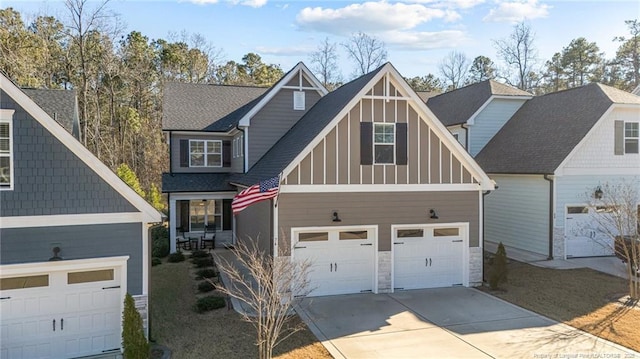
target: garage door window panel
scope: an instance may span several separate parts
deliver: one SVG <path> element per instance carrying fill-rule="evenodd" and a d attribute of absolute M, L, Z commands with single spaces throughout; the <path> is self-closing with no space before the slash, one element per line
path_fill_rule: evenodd
<path fill-rule="evenodd" d="M 67 284 L 75 284 L 95 282 L 102 281 L 109 281 L 114 280 L 114 269 L 108 269 L 106 270 L 87 271 L 79 272 L 71 272 L 67 274 Z"/>
<path fill-rule="evenodd" d="M 400 238 L 420 238 L 424 237 L 424 230 L 422 229 L 402 229 L 397 231 L 397 237 Z"/>
<path fill-rule="evenodd" d="M 368 239 L 368 231 L 343 231 L 345 232 L 340 232 L 339 236 L 339 240 L 364 240 Z"/>
<path fill-rule="evenodd" d="M 572 206 L 567 208 L 567 213 L 570 214 L 584 214 L 588 213 L 588 207 L 584 206 Z"/>
<path fill-rule="evenodd" d="M 442 237 L 455 236 L 459 236 L 459 228 L 435 228 L 434 231 L 434 237 Z"/>
<path fill-rule="evenodd" d="M 329 236 L 328 232 L 310 232 L 306 233 L 299 233 L 298 237 L 299 241 L 304 242 L 305 242 L 328 241 L 329 237 Z"/>
<path fill-rule="evenodd" d="M 41 287 L 45 287 L 49 286 L 49 275 L 37 275 L 33 276 L 28 276 L 8 278 L 4 278 L 0 279 L 0 290 L 6 290 L 21 289 Z"/>

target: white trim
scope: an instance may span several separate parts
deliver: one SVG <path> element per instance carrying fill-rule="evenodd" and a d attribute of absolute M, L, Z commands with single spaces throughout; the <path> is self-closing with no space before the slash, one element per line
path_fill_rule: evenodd
<path fill-rule="evenodd" d="M 115 257 L 104 257 L 70 260 L 38 262 L 0 265 L 0 277 L 11 277 L 29 274 L 44 273 L 55 271 L 80 270 L 98 268 L 117 267 L 122 266 L 126 267 L 126 263 L 130 256 L 117 256 Z M 126 288 L 126 269 L 123 272 L 123 283 L 120 284 Z"/>
<path fill-rule="evenodd" d="M 280 87 L 283 89 L 302 90 L 312 90 L 320 92 L 323 90 L 320 88 L 314 87 L 296 86 L 285 86 L 287 85 Z"/>
<path fill-rule="evenodd" d="M 63 226 L 102 224 L 133 223 L 138 223 L 143 221 L 143 214 L 139 212 L 125 212 L 123 213 L 100 213 L 78 214 L 54 215 L 30 216 L 22 216 L 0 217 L 0 228 L 24 228 Z"/>
<path fill-rule="evenodd" d="M 149 262 L 151 255 L 149 251 L 149 234 L 150 228 L 143 225 L 141 229 L 142 233 L 142 296 L 148 296 L 149 292 L 149 272 L 150 262 Z"/>
<path fill-rule="evenodd" d="M 13 116 L 16 110 L 12 109 L 0 109 L 0 123 L 7 123 L 9 128 L 8 127 L 9 139 L 9 152 L 8 156 L 9 160 L 9 185 L 7 186 L 0 187 L 0 191 L 12 191 L 14 188 L 15 177 L 14 174 L 14 156 L 15 150 L 14 152 L 15 137 L 13 133 Z"/>
<path fill-rule="evenodd" d="M 265 96 L 248 112 L 240 119 L 239 126 L 250 126 L 251 118 L 267 104 L 280 90 L 296 76 L 302 75 L 298 73 L 303 70 L 307 77 L 307 78 L 314 86 L 318 88 L 318 92 L 323 96 L 327 94 L 328 92 L 306 66 L 300 61 L 293 69 L 274 86 L 270 88 Z"/>
<path fill-rule="evenodd" d="M 280 188 L 280 193 L 306 193 L 355 192 L 420 192 L 443 191 L 479 191 L 481 188 L 478 183 L 469 183 L 467 184 L 374 184 L 346 185 L 342 184 L 334 185 L 282 185 Z"/>
<path fill-rule="evenodd" d="M 278 249 L 279 249 L 278 245 L 279 237 L 278 238 L 279 225 L 278 210 L 277 203 L 274 199 L 269 201 L 272 203 L 273 219 L 273 258 L 275 258 L 279 256 Z"/>
<path fill-rule="evenodd" d="M 639 173 L 638 167 L 634 168 L 630 167 L 622 168 L 608 168 L 600 167 L 598 168 L 568 168 L 564 169 L 561 173 L 556 173 L 556 176 L 560 177 L 564 176 L 573 175 L 621 175 L 619 176 L 628 175 L 638 175 Z"/>
<path fill-rule="evenodd" d="M 248 172 L 249 168 L 249 150 L 248 146 L 249 140 L 249 128 L 247 127 L 243 127 L 244 135 L 243 145 L 244 147 L 243 159 L 244 163 L 243 173 L 244 173 Z"/>
<path fill-rule="evenodd" d="M 188 139 L 189 147 L 189 168 L 223 168 L 223 140 L 192 139 Z M 195 142 L 203 142 L 203 165 L 192 165 L 191 161 L 192 155 L 192 149 L 191 145 Z M 220 165 L 209 165 L 207 158 L 209 154 L 214 155 L 220 155 Z M 213 153 L 208 153 L 207 148 L 209 142 L 219 143 L 220 149 L 220 153 L 211 152 Z"/>
<path fill-rule="evenodd" d="M 162 214 L 155 209 L 124 182 L 92 153 L 77 140 L 21 90 L 2 74 L 0 74 L 0 88 L 4 90 L 7 94 L 10 97 L 56 138 L 62 142 L 65 146 L 90 168 L 101 177 L 115 190 L 135 207 L 143 213 L 142 220 L 146 222 L 160 222 L 162 219 Z"/>

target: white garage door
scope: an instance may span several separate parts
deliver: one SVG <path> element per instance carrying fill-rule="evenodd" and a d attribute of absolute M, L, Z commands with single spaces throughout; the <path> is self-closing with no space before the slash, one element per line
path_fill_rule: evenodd
<path fill-rule="evenodd" d="M 121 319 L 123 292 L 121 287 L 122 267 L 101 267 L 43 271 L 21 274 L 17 277 L 3 273 L 1 280 L 0 303 L 0 313 L 2 320 L 0 327 L 0 358 L 5 359 L 49 358 L 68 358 L 120 351 L 121 333 Z"/>
<path fill-rule="evenodd" d="M 567 257 L 578 257 L 609 256 L 614 255 L 614 250 L 613 239 L 609 236 L 605 234 L 605 228 L 594 219 L 595 215 L 602 219 L 607 216 L 606 209 L 599 207 L 595 209 L 591 209 L 587 206 L 568 206 L 567 209 L 565 225 L 566 243 L 566 253 Z M 595 211 L 600 211 L 596 215 Z"/>
<path fill-rule="evenodd" d="M 464 273 L 466 266 L 464 262 L 465 254 L 468 243 L 466 225 L 460 224 L 439 224 L 435 226 L 431 225 L 397 226 L 392 227 L 394 259 L 394 289 L 399 290 L 444 287 L 464 284 Z"/>
<path fill-rule="evenodd" d="M 310 283 L 310 296 L 315 296 L 370 292 L 374 290 L 375 269 L 376 227 L 350 227 L 332 228 L 294 229 L 294 236 L 293 256 L 295 261 L 308 261 L 310 265 L 308 276 Z"/>

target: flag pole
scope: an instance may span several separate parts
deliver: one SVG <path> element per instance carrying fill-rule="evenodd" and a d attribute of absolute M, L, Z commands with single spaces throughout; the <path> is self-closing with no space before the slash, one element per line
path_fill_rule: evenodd
<path fill-rule="evenodd" d="M 282 171 L 278 176 L 278 191 L 274 200 L 274 207 L 277 207 L 278 201 L 280 190 L 280 184 L 282 176 Z"/>

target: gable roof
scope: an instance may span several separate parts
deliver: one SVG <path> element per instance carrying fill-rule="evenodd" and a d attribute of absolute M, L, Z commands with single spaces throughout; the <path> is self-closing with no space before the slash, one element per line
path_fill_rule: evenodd
<path fill-rule="evenodd" d="M 529 98 L 533 96 L 529 93 L 521 90 L 492 80 L 486 80 L 481 82 L 476 83 L 451 91 L 429 98 L 426 103 L 429 108 L 445 126 L 449 126 L 466 123 L 492 96 L 522 97 L 523 96 Z"/>
<path fill-rule="evenodd" d="M 596 83 L 592 83 L 584 86 L 536 97 L 526 102 L 491 140 L 475 158 L 487 173 L 548 174 L 552 174 L 562 162 L 610 108 L 612 104 L 640 104 L 640 97 L 611 87 Z"/>
<path fill-rule="evenodd" d="M 51 117 L 59 123 L 70 133 L 74 135 L 74 137 L 79 138 L 79 121 L 76 94 L 75 90 L 45 89 L 23 88 L 22 90 L 40 107 Z"/>
<path fill-rule="evenodd" d="M 148 223 L 160 222 L 162 219 L 162 214 L 155 209 L 132 189 L 75 138 L 68 132 L 23 91 L 4 75 L 0 72 L 0 88 L 18 104 L 83 162 L 101 177 L 122 196 L 126 199 L 137 209 L 142 213 L 142 221 Z"/>

